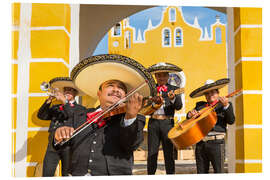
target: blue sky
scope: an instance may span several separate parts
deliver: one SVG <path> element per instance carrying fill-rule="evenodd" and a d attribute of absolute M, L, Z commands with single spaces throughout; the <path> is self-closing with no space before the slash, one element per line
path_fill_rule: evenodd
<path fill-rule="evenodd" d="M 193 24 L 195 16 L 196 17 L 197 17 L 199 23 L 203 30 L 203 32 L 206 26 L 208 33 L 209 36 L 211 36 L 210 31 L 210 25 L 216 22 L 216 15 L 220 15 L 220 21 L 225 24 L 227 24 L 227 19 L 226 14 L 207 8 L 201 7 L 195 7 L 185 6 L 180 8 L 182 8 L 182 10 L 184 18 L 188 23 Z M 153 27 L 159 24 L 161 20 L 162 14 L 163 9 L 167 7 L 161 6 L 157 6 L 159 7 L 153 7 L 137 13 L 129 17 L 129 19 L 130 25 L 136 29 L 136 37 L 138 34 L 138 30 L 140 29 L 143 36 L 143 31 L 147 28 L 149 19 L 151 19 Z M 108 53 L 108 36 L 107 33 L 99 43 L 96 49 L 93 54 L 94 55 L 100 54 L 104 54 Z M 204 36 L 204 31 L 203 34 Z"/>

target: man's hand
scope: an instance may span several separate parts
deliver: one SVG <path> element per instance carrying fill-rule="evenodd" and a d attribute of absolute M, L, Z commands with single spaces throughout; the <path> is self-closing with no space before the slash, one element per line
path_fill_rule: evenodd
<path fill-rule="evenodd" d="M 228 98 L 224 97 L 219 97 L 219 100 L 224 107 L 228 106 L 229 105 L 229 101 Z"/>
<path fill-rule="evenodd" d="M 188 112 L 188 116 L 189 120 L 191 118 L 197 118 L 199 116 L 199 112 L 195 109 L 192 110 Z"/>
<path fill-rule="evenodd" d="M 175 97 L 174 91 L 172 90 L 168 92 L 168 96 L 170 100 L 173 100 Z"/>
<path fill-rule="evenodd" d="M 64 127 L 57 128 L 55 134 L 54 139 L 55 139 L 57 143 L 62 142 L 62 141 L 71 137 L 74 131 L 74 128 L 73 127 L 63 126 Z"/>
<path fill-rule="evenodd" d="M 163 103 L 163 99 L 160 93 L 157 93 L 157 95 L 153 97 L 153 101 L 155 104 L 159 104 Z"/>
<path fill-rule="evenodd" d="M 58 91 L 58 92 L 55 93 L 55 97 L 56 99 L 61 101 L 64 105 L 66 101 L 66 98 L 63 93 L 62 93 Z"/>
<path fill-rule="evenodd" d="M 131 119 L 136 117 L 138 113 L 142 106 L 142 102 L 143 96 L 137 93 L 135 93 L 135 94 L 131 96 L 128 100 L 126 104 L 126 110 L 125 119 Z"/>
<path fill-rule="evenodd" d="M 53 96 L 49 96 L 47 100 L 46 101 L 47 104 L 51 103 L 52 101 L 55 97 Z"/>

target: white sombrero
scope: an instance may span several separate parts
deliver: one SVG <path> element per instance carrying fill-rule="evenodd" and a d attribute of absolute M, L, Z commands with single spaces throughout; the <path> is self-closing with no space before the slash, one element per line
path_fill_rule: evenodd
<path fill-rule="evenodd" d="M 114 79 L 122 81 L 126 85 L 128 93 L 132 89 L 137 87 L 144 82 L 148 83 L 141 89 L 138 92 L 145 97 L 155 95 L 155 85 L 154 80 L 151 75 L 146 69 L 146 68 L 136 61 L 132 59 L 125 56 L 114 54 L 107 54 L 101 55 L 93 56 L 86 58 L 79 62 L 73 69 L 71 73 L 71 78 L 77 87 L 88 95 L 97 100 L 97 94 L 99 87 L 103 82 Z"/>
<path fill-rule="evenodd" d="M 201 86 L 203 87 L 198 88 L 192 92 L 190 93 L 190 97 L 193 98 L 194 98 L 204 95 L 204 93 L 211 90 L 218 89 L 222 88 L 230 82 L 230 79 L 226 78 L 218 80 L 217 81 L 211 80 L 210 79 L 205 82 L 205 85 Z"/>
<path fill-rule="evenodd" d="M 64 87 L 70 87 L 77 90 L 78 92 L 77 96 L 81 96 L 85 94 L 78 88 L 76 86 L 69 77 L 58 77 L 51 79 L 49 82 L 50 87 L 53 88 L 58 88 L 61 93 L 65 92 L 64 91 Z"/>

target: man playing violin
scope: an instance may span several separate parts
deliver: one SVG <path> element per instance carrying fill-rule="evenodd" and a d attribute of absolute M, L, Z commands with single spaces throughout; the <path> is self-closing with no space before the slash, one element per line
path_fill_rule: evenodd
<path fill-rule="evenodd" d="M 93 125 L 87 130 L 82 132 L 71 140 L 72 156 L 71 174 L 74 176 L 95 175 L 128 175 L 132 174 L 133 156 L 133 152 L 143 140 L 143 129 L 145 121 L 145 117 L 137 114 L 142 104 L 142 96 L 136 93 L 130 97 L 126 103 L 126 113 L 117 114 L 108 118 L 105 126 L 98 128 Z M 93 112 L 101 111 L 108 108 L 121 99 L 125 97 L 127 89 L 124 83 L 118 80 L 108 80 L 100 85 L 97 95 L 101 106 L 97 108 L 90 108 L 87 115 L 86 112 L 82 112 L 80 118 L 78 118 L 71 124 L 58 128 L 55 133 L 55 141 L 59 142 L 71 137 L 75 129 L 87 120 L 87 116 Z"/>
<path fill-rule="evenodd" d="M 52 88 L 57 90 L 51 95 L 49 97 L 40 108 L 37 115 L 39 119 L 44 120 L 51 120 L 50 126 L 48 132 L 49 130 L 49 141 L 48 145 L 43 162 L 43 167 L 42 176 L 47 177 L 54 176 L 56 168 L 60 159 L 62 166 L 61 172 L 62 170 L 62 176 L 68 176 L 69 172 L 70 160 L 70 147 L 64 147 L 56 151 L 53 149 L 51 140 L 52 138 L 53 131 L 66 121 L 68 120 L 68 116 L 72 117 L 72 113 L 77 110 L 84 109 L 84 107 L 76 103 L 75 98 L 78 95 L 80 95 L 80 91 L 76 89 L 76 88 L 72 82 L 68 77 L 57 77 L 52 79 L 49 83 Z M 51 105 L 54 98 L 63 104 Z M 66 111 L 62 111 L 65 106 Z"/>
<path fill-rule="evenodd" d="M 212 165 L 215 173 L 224 173 L 225 148 L 225 140 L 224 140 L 226 133 L 227 124 L 234 124 L 235 120 L 232 103 L 225 97 L 219 97 L 219 89 L 223 87 L 229 83 L 229 79 L 221 79 L 215 82 L 212 80 L 207 80 L 205 85 L 193 91 L 189 96 L 193 98 L 198 97 L 204 95 L 206 99 L 206 102 L 204 101 L 197 102 L 195 108 L 187 113 L 187 119 L 194 118 L 198 117 L 198 111 L 205 107 L 210 105 L 219 101 L 218 105 L 216 106 L 215 111 L 217 115 L 217 122 L 214 127 L 203 140 L 196 144 L 195 155 L 196 161 L 197 173 L 208 173 L 209 171 L 210 161 Z"/>
<path fill-rule="evenodd" d="M 158 63 L 148 68 L 149 72 L 151 72 L 155 76 L 157 83 L 157 88 L 158 96 L 154 98 L 154 103 L 159 104 L 164 102 L 164 104 L 152 114 L 148 124 L 148 150 L 147 167 L 147 171 L 149 175 L 155 174 L 157 167 L 157 159 L 159 150 L 160 142 L 161 141 L 164 154 L 166 174 L 175 174 L 174 148 L 173 144 L 169 139 L 167 135 L 170 129 L 174 127 L 174 114 L 176 110 L 180 110 L 182 107 L 181 95 L 174 95 L 174 90 L 178 89 L 178 87 L 168 84 L 169 72 L 178 72 L 182 71 L 180 68 L 172 64 L 166 63 Z"/>

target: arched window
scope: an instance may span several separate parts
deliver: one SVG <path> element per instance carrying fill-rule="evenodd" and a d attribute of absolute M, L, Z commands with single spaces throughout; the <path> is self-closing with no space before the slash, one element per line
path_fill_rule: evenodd
<path fill-rule="evenodd" d="M 163 30 L 162 37 L 162 45 L 165 46 L 171 46 L 171 33 L 170 29 L 167 28 Z"/>
<path fill-rule="evenodd" d="M 114 26 L 113 31 L 113 36 L 120 36 L 121 34 L 121 25 L 122 24 L 118 23 Z"/>
<path fill-rule="evenodd" d="M 126 31 L 125 34 L 125 48 L 127 49 L 131 48 L 131 35 L 130 31 Z"/>
<path fill-rule="evenodd" d="M 180 28 L 176 28 L 175 31 L 175 37 L 174 35 L 175 39 L 174 38 L 175 41 L 175 46 L 179 46 L 183 45 L 183 37 L 182 30 Z"/>
<path fill-rule="evenodd" d="M 176 20 L 176 12 L 175 8 L 170 8 L 169 17 L 169 22 L 175 22 Z"/>
<path fill-rule="evenodd" d="M 221 34 L 222 36 L 221 29 L 222 28 L 217 27 L 215 30 L 215 31 L 216 44 L 221 44 L 222 42 L 222 38 Z"/>

